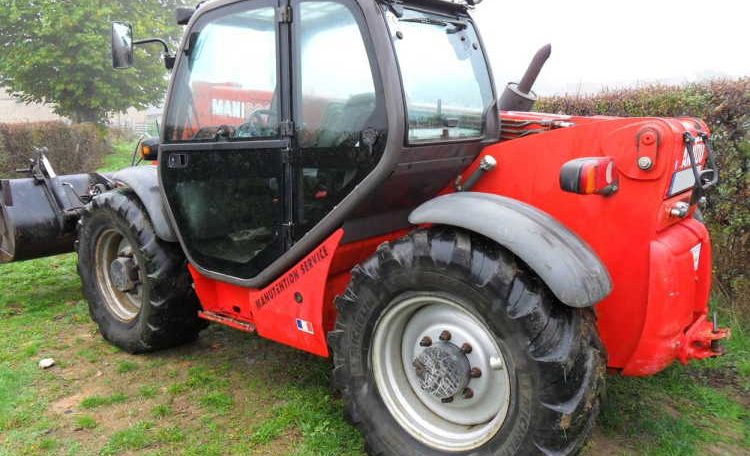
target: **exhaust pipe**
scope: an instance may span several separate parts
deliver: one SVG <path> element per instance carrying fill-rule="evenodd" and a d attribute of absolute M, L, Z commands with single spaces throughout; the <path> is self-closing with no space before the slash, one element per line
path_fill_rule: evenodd
<path fill-rule="evenodd" d="M 33 160 L 30 169 L 20 171 L 30 174 L 29 178 L 0 180 L 0 263 L 8 263 L 73 252 L 76 236 L 76 225 L 88 194 L 92 176 L 88 174 L 56 176 L 45 156 L 41 153 Z"/>
<path fill-rule="evenodd" d="M 531 90 L 537 78 L 546 62 L 551 54 L 551 44 L 547 44 L 537 51 L 524 75 L 519 83 L 509 83 L 503 93 L 499 101 L 499 109 L 505 111 L 516 111 L 525 112 L 530 111 L 537 100 L 536 94 Z"/>

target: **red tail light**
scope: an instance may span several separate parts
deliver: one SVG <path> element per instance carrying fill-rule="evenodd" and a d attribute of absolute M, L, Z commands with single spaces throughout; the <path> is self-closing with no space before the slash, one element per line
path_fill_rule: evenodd
<path fill-rule="evenodd" d="M 607 157 L 592 157 L 572 160 L 564 164 L 560 173 L 560 187 L 565 191 L 581 194 L 589 194 L 610 195 L 618 190 L 618 179 L 615 167 L 614 159 Z"/>

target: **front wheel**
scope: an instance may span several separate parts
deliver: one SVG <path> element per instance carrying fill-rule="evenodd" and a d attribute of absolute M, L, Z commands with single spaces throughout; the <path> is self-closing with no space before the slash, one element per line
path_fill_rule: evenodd
<path fill-rule="evenodd" d="M 130 353 L 143 353 L 179 345 L 196 339 L 206 323 L 198 317 L 199 303 L 193 290 L 185 259 L 178 245 L 164 242 L 157 237 L 147 213 L 135 194 L 124 188 L 97 195 L 86 208 L 80 222 L 78 248 L 79 272 L 92 319 L 98 324 L 101 333 L 109 342 Z"/>
<path fill-rule="evenodd" d="M 485 455 L 575 454 L 581 449 L 592 429 L 604 387 L 605 357 L 591 310 L 572 309 L 556 301 L 540 280 L 507 251 L 481 236 L 453 229 L 419 230 L 396 242 L 382 245 L 375 256 L 354 270 L 349 288 L 339 300 L 339 318 L 330 339 L 335 361 L 334 383 L 343 393 L 347 415 L 363 432 L 371 455 L 435 455 L 458 454 Z"/>

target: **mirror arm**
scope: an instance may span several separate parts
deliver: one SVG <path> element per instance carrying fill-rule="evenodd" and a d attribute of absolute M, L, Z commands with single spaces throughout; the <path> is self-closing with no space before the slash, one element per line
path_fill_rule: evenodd
<path fill-rule="evenodd" d="M 148 39 L 144 39 L 142 40 L 133 41 L 133 45 L 141 45 L 146 44 L 157 43 L 162 45 L 164 49 L 164 53 L 167 55 L 171 55 L 168 45 L 163 39 L 157 38 L 152 38 Z"/>
<path fill-rule="evenodd" d="M 158 38 L 150 38 L 141 40 L 133 41 L 133 46 L 139 45 L 156 43 L 162 45 L 164 49 L 164 58 L 166 69 L 170 70 L 174 67 L 175 61 L 175 57 L 170 51 L 169 47 L 166 41 L 162 39 Z"/>

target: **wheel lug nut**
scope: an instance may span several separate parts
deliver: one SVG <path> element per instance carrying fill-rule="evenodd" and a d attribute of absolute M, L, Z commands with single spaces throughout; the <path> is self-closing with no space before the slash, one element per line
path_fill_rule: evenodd
<path fill-rule="evenodd" d="M 447 330 L 443 330 L 439 337 L 440 340 L 445 342 L 450 341 L 452 337 L 451 333 Z"/>
<path fill-rule="evenodd" d="M 428 347 L 432 345 L 432 340 L 430 337 L 426 336 L 422 338 L 419 344 L 420 346 L 424 347 Z"/>
<path fill-rule="evenodd" d="M 463 392 L 463 395 L 464 399 L 471 399 L 474 397 L 474 393 L 472 389 L 470 388 L 465 388 Z"/>
<path fill-rule="evenodd" d="M 461 345 L 461 350 L 464 354 L 468 354 L 472 352 L 473 351 L 473 347 L 468 343 L 465 343 Z"/>
<path fill-rule="evenodd" d="M 480 368 L 476 367 L 475 367 L 471 369 L 470 373 L 470 377 L 473 378 L 479 378 L 482 376 L 482 372 Z"/>
<path fill-rule="evenodd" d="M 441 402 L 444 403 L 449 403 L 453 402 L 454 398 L 452 397 L 447 397 L 449 398 L 445 398 L 441 399 Z"/>

